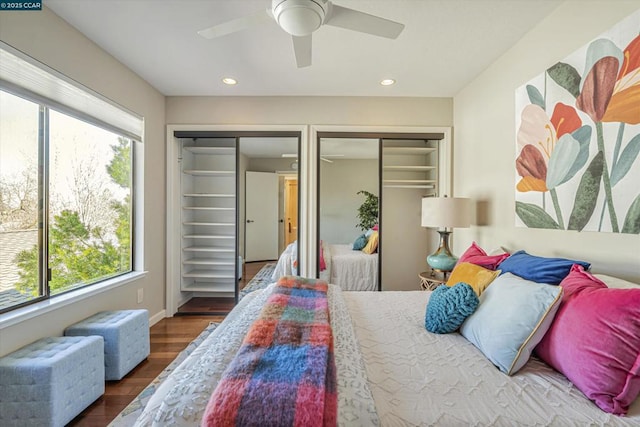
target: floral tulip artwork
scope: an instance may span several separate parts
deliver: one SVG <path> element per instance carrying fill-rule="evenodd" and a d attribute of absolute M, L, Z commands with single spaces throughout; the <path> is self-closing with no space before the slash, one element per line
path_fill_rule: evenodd
<path fill-rule="evenodd" d="M 640 234 L 640 67 L 640 11 L 636 11 L 609 31 L 546 70 L 516 91 L 516 183 L 516 225 L 536 228 Z"/>

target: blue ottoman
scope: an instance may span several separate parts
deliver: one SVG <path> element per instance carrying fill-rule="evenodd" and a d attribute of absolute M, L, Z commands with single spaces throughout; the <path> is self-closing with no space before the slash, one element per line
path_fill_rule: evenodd
<path fill-rule="evenodd" d="M 98 335 L 104 337 L 104 352 L 105 380 L 119 380 L 123 377 L 148 356 L 150 352 L 149 329 L 148 310 L 119 310 L 101 312 L 69 327 L 63 332 L 67 336 L 81 336 Z"/>
<path fill-rule="evenodd" d="M 64 426 L 104 393 L 105 387 L 104 381 L 103 338 L 96 336 L 86 337 L 59 337 L 43 338 L 12 353 L 0 358 L 0 426 Z"/>

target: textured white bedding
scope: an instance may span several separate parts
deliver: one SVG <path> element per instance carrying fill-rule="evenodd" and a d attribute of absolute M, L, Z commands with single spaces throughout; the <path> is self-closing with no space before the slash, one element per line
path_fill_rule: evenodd
<path fill-rule="evenodd" d="M 347 291 L 372 291 L 377 290 L 378 277 L 378 253 L 366 254 L 361 251 L 354 251 L 351 245 L 343 244 L 331 244 L 323 243 L 322 248 L 326 266 L 325 270 L 321 271 L 319 277 L 327 282 L 338 286 Z M 275 282 L 281 277 L 287 275 L 297 275 L 297 270 L 293 264 L 297 260 L 296 241 L 287 247 L 280 256 L 271 278 Z"/>
<path fill-rule="evenodd" d="M 271 277 L 274 282 L 278 280 L 280 277 L 288 275 L 297 275 L 297 241 L 294 241 L 286 247 L 280 256 Z"/>
<path fill-rule="evenodd" d="M 355 332 L 359 342 L 377 409 L 382 425 L 501 426 L 531 425 L 576 426 L 596 425 L 601 426 L 640 426 L 640 399 L 636 399 L 627 417 L 618 417 L 604 412 L 591 402 L 563 376 L 537 359 L 531 359 L 522 370 L 512 377 L 503 374 L 468 341 L 458 333 L 438 335 L 427 332 L 424 327 L 425 308 L 431 292 L 417 291 L 413 292 L 347 292 L 343 294 L 353 320 Z"/>
<path fill-rule="evenodd" d="M 361 251 L 353 250 L 351 245 L 339 244 L 332 244 L 327 246 L 329 247 L 329 257 L 325 256 L 325 260 L 330 259 L 330 276 L 329 283 L 339 286 L 345 291 L 372 291 L 377 290 L 378 277 L 378 253 L 368 254 Z"/>

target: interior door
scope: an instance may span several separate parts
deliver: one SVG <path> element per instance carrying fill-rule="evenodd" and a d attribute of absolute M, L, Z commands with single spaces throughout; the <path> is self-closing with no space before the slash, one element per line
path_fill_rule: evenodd
<path fill-rule="evenodd" d="M 278 178 L 276 173 L 247 171 L 245 191 L 246 197 L 245 228 L 245 252 L 246 262 L 272 260 L 278 259 Z"/>
<path fill-rule="evenodd" d="M 297 239 L 298 231 L 298 183 L 297 179 L 286 179 L 285 182 L 285 247 Z"/>

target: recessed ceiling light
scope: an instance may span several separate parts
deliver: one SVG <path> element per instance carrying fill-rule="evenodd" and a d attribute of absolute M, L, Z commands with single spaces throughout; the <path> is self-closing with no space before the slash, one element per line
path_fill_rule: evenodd
<path fill-rule="evenodd" d="M 224 77 L 222 80 L 223 83 L 229 85 L 236 85 L 238 81 L 233 78 L 229 77 Z"/>
<path fill-rule="evenodd" d="M 389 86 L 395 84 L 396 81 L 393 79 L 384 79 L 380 81 L 380 84 L 384 86 Z"/>

